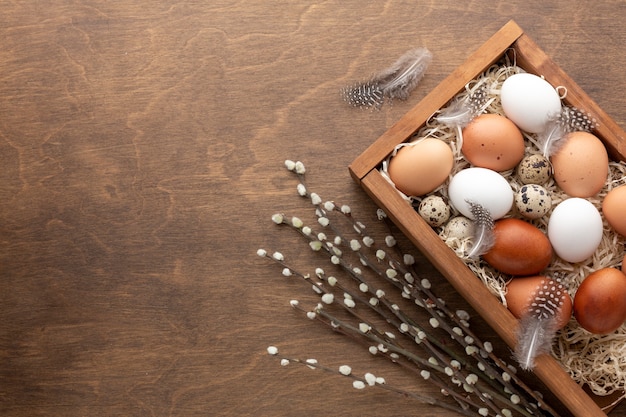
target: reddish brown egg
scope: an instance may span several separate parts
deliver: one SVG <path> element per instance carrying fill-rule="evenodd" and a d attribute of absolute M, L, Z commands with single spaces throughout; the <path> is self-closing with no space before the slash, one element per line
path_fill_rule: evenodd
<path fill-rule="evenodd" d="M 615 268 L 604 268 L 592 273 L 583 280 L 574 297 L 574 315 L 581 327 L 594 334 L 607 334 L 613 332 L 623 324 L 626 319 L 626 274 Z"/>
<path fill-rule="evenodd" d="M 544 276 L 533 276 L 531 277 L 518 277 L 511 280 L 506 286 L 507 291 L 505 297 L 507 303 L 507 307 L 516 318 L 521 318 L 527 311 L 537 291 L 547 283 L 554 284 L 562 297 L 563 304 L 557 314 L 558 319 L 557 322 L 559 328 L 563 327 L 569 322 L 572 312 L 572 302 L 571 298 L 563 286 Z"/>
<path fill-rule="evenodd" d="M 462 151 L 466 159 L 475 166 L 491 169 L 497 171 L 504 171 L 515 167 L 524 157 L 525 146 L 522 134 L 517 126 L 510 120 L 503 116 L 496 114 L 483 114 L 473 119 L 463 130 L 463 138 Z"/>
<path fill-rule="evenodd" d="M 501 219 L 495 223 L 495 244 L 487 253 L 483 255 L 483 259 L 493 267 L 503 273 L 519 276 L 539 274 L 551 261 L 553 253 L 550 241 L 544 233 L 533 225 L 523 220 L 513 218 Z"/>

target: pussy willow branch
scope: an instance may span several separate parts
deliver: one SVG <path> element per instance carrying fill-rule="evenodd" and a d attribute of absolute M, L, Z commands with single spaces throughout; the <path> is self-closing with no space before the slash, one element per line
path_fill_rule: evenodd
<path fill-rule="evenodd" d="M 341 303 L 336 303 L 337 306 L 355 318 L 358 322 L 367 324 L 370 328 L 367 332 L 363 332 L 331 315 L 324 310 L 319 306 L 315 309 L 316 319 L 318 315 L 327 319 L 324 323 L 329 324 L 336 330 L 346 329 L 353 330 L 357 334 L 365 337 L 373 342 L 387 345 L 391 344 L 388 338 L 384 338 L 381 333 L 377 331 L 374 324 L 366 318 L 359 314 L 353 309 Z M 283 260 L 272 259 L 291 271 L 293 275 L 313 285 L 317 294 L 331 294 L 332 292 L 326 288 L 323 280 L 317 281 L 311 276 L 298 271 Z M 374 311 L 386 319 L 387 315 L 383 309 L 377 309 L 366 300 L 347 288 L 338 283 L 333 286 L 352 297 L 351 298 L 360 301 L 360 305 L 367 305 L 375 309 Z M 444 368 L 431 363 L 424 359 L 414 355 L 410 355 L 416 363 L 440 372 L 444 373 Z M 297 303 L 294 307 L 299 310 L 306 313 Z M 334 327 L 333 323 L 340 324 Z M 396 349 L 395 345 L 391 348 Z M 271 256 L 266 255 L 269 259 Z M 374 335 L 378 332 L 378 336 Z"/>
<path fill-rule="evenodd" d="M 458 343 L 467 348 L 467 344 L 463 335 L 456 332 L 441 318 L 441 312 L 450 319 L 472 339 L 472 343 L 479 347 L 480 351 L 466 350 L 467 354 L 485 367 L 485 371 L 476 373 L 492 384 L 491 378 L 495 378 L 505 387 L 515 393 L 514 386 L 509 381 L 513 380 L 536 401 L 545 409 L 555 415 L 557 414 L 533 391 L 528 388 L 490 349 L 486 349 L 484 345 L 455 314 L 450 311 L 445 305 L 414 273 L 406 268 L 404 264 L 390 256 L 385 257 L 393 269 L 398 271 L 398 276 L 392 280 L 387 276 L 386 271 L 381 270 L 379 262 L 375 263 L 365 254 L 359 250 L 358 255 L 362 264 L 368 267 L 400 290 L 406 292 L 407 288 L 411 289 L 411 296 L 422 301 L 422 305 L 428 312 Z M 333 210 L 348 218 L 354 229 L 362 238 L 366 237 L 363 225 L 352 217 L 350 212 L 344 212 L 338 209 L 336 204 L 332 204 Z M 487 357 L 495 361 L 497 367 L 502 369 L 506 374 L 494 370 L 479 352 L 488 353 Z M 328 212 L 322 203 L 315 204 L 318 216 L 323 217 L 328 217 Z M 354 278 L 360 282 L 364 282 L 362 276 L 353 273 L 353 268 L 347 265 L 342 265 L 350 274 Z M 333 223 L 329 223 L 328 227 L 338 236 L 345 240 L 345 238 L 341 232 Z M 374 252 L 378 249 L 374 240 L 369 246 Z M 411 275 L 413 282 L 407 282 L 405 277 L 407 273 Z M 524 396 L 519 396 L 526 406 L 530 406 Z M 401 314 L 398 310 L 390 309 L 395 314 Z M 417 296 L 420 292 L 424 297 Z M 387 220 L 386 216 L 380 216 Z M 461 359 L 455 355 L 457 360 Z M 440 348 L 444 347 L 439 343 Z"/>
<path fill-rule="evenodd" d="M 484 344 L 471 329 L 469 326 L 463 326 L 463 329 L 467 336 L 471 337 L 476 345 L 479 347 L 481 352 L 486 352 L 489 359 L 492 360 L 499 369 L 505 370 L 506 374 L 506 379 L 502 373 L 495 373 L 494 377 L 509 389 L 512 389 L 509 380 L 512 381 L 524 391 L 528 393 L 533 399 L 545 409 L 554 415 L 558 415 L 538 394 L 529 387 L 517 376 L 515 372 L 510 372 L 507 364 L 490 349 L 487 349 Z M 458 316 L 448 309 L 448 308 L 438 297 L 429 297 L 437 303 L 437 308 L 458 326 L 463 325 Z M 388 228 L 391 234 L 393 226 L 388 217 L 384 216 L 383 219 Z M 396 244 L 395 248 L 400 255 L 402 253 Z M 397 263 L 397 267 L 403 268 L 403 264 Z"/>
<path fill-rule="evenodd" d="M 295 218 L 288 219 L 283 215 L 276 223 L 289 225 L 309 240 L 312 249 L 325 252 L 333 264 L 342 268 L 356 283 L 365 285 L 365 290 L 360 288 L 362 293 L 370 295 L 377 303 L 372 303 L 362 295 L 336 282 L 331 284 L 322 272 L 315 281 L 308 275 L 298 274 L 301 278 L 313 283 L 317 294 L 329 294 L 340 289 L 354 302 L 367 306 L 405 336 L 418 344 L 435 358 L 436 366 L 401 347 L 397 339 L 388 337 L 386 332 L 379 332 L 363 317 L 342 303 L 336 303 L 361 323 L 366 323 L 370 330 L 363 331 L 340 320 L 326 311 L 321 303 L 315 311 L 315 318 L 325 321 L 337 331 L 363 337 L 397 355 L 391 359 L 408 367 L 397 358 L 403 358 L 421 367 L 442 374 L 442 368 L 437 362 L 444 363 L 443 373 L 468 391 L 473 393 L 498 416 L 501 410 L 490 398 L 496 399 L 522 415 L 535 415 L 530 412 L 535 406 L 527 400 L 527 396 L 538 402 L 542 408 L 554 415 L 558 415 L 520 381 L 500 359 L 470 331 L 466 319 L 450 311 L 445 305 L 430 289 L 430 283 L 426 280 L 420 280 L 415 271 L 377 247 L 374 241 L 364 233 L 365 226 L 353 218 L 347 205 L 339 207 L 331 202 L 323 203 L 319 196 L 308 192 L 304 179 L 304 166 L 298 162 L 288 169 L 299 175 L 300 183 L 297 188 L 300 195 L 312 199 L 320 225 L 335 234 L 332 244 L 323 233 L 318 234 Z M 362 265 L 400 290 L 403 298 L 414 300 L 416 304 L 426 309 L 431 317 L 431 328 L 440 327 L 466 350 L 466 354 L 477 362 L 478 368 L 450 349 L 436 337 L 425 331 L 382 294 L 378 293 L 363 275 L 360 268 L 355 268 L 344 258 L 342 249 L 354 254 Z M 377 255 L 375 262 L 360 249 L 360 243 L 354 246 L 329 219 L 329 212 L 339 212 L 351 222 L 352 227 L 366 246 Z M 453 395 L 462 410 L 477 406 L 465 395 Z M 281 259 L 274 259 L 283 265 L 291 274 L 296 272 Z M 455 391 L 440 380 L 444 390 Z M 485 408 L 479 408 L 478 413 L 485 416 Z M 349 250 L 343 246 L 346 242 L 350 242 Z M 472 378 L 472 384 L 463 383 Z M 390 268 L 382 266 L 384 260 Z M 450 320 L 454 326 L 448 324 L 445 319 Z M 513 396 L 517 397 L 518 401 L 513 401 Z M 517 394 L 520 387 L 522 392 Z"/>
<path fill-rule="evenodd" d="M 323 307 L 318 305 L 315 310 L 315 319 L 319 320 L 336 331 L 355 339 L 365 339 L 386 349 L 379 352 L 386 356 L 395 363 L 401 364 L 406 369 L 412 370 L 409 366 L 400 361 L 400 357 L 393 357 L 389 355 L 389 351 L 399 354 L 412 363 L 442 374 L 448 376 L 446 370 L 451 368 L 442 366 L 437 362 L 432 362 L 422 358 L 402 348 L 377 330 L 373 326 L 364 332 L 331 314 L 326 311 Z M 428 380 L 456 401 L 461 408 L 451 408 L 444 402 L 429 397 L 428 403 L 452 409 L 465 415 L 475 415 L 467 412 L 468 406 L 480 408 L 479 404 L 474 402 L 469 398 L 452 390 L 444 381 L 435 374 L 428 373 Z M 282 260 L 274 260 L 292 271 L 293 275 L 313 285 L 321 294 L 329 294 L 322 282 L 316 281 L 312 276 L 303 274 L 297 271 Z M 342 304 L 337 304 L 361 323 L 368 321 L 354 311 Z M 413 394 L 403 390 L 396 389 L 392 391 L 404 393 L 413 398 L 418 398 Z M 493 395 L 506 403 L 507 399 L 494 392 Z M 304 313 L 309 313 L 297 304 L 292 306 Z M 361 299 L 364 305 L 369 303 Z M 335 288 L 342 288 L 336 284 Z"/>
<path fill-rule="evenodd" d="M 466 335 L 472 339 L 472 344 L 479 346 L 480 352 L 466 352 L 484 366 L 488 365 L 480 353 L 485 353 L 498 367 L 506 372 L 506 376 L 500 372 L 495 371 L 490 367 L 486 367 L 485 373 L 496 379 L 508 389 L 513 391 L 512 381 L 525 391 L 545 409 L 555 415 L 555 411 L 547 404 L 514 373 L 507 366 L 491 349 L 486 348 L 479 338 L 459 318 L 455 313 L 451 312 L 442 300 L 433 293 L 430 289 L 423 285 L 421 280 L 415 274 L 415 270 L 410 270 L 401 262 L 391 256 L 387 258 L 391 267 L 399 272 L 397 280 L 387 280 L 403 292 L 408 286 L 415 291 L 423 294 L 424 298 L 414 295 L 415 299 L 421 299 L 425 302 L 423 306 L 435 320 L 440 318 L 440 313 L 443 313 L 462 330 Z M 381 276 L 386 277 L 384 271 L 380 270 L 379 263 L 374 263 L 364 253 L 360 252 L 358 254 L 363 264 L 367 266 Z M 340 210 L 335 209 L 350 221 L 354 229 L 362 238 L 366 236 L 362 225 L 352 217 L 350 213 L 345 213 Z M 463 335 L 456 332 L 444 321 L 440 320 L 440 324 L 459 344 L 463 345 Z M 378 217 L 383 219 L 390 232 L 392 227 L 387 216 L 383 214 Z M 408 272 L 413 278 L 413 282 L 409 283 L 404 278 Z M 317 208 L 323 215 L 327 215 L 322 206 L 318 204 Z M 378 250 L 377 244 L 374 240 L 371 245 L 371 250 Z M 399 256 L 403 256 L 396 243 L 394 246 Z M 332 227 L 335 233 L 341 234 L 338 228 Z M 439 345 L 440 348 L 445 349 L 444 345 Z M 478 375 L 483 376 L 479 371 Z M 303 179 L 301 175 L 300 182 Z"/>
<path fill-rule="evenodd" d="M 506 404 L 510 408 L 525 416 L 533 415 L 516 404 L 511 403 L 509 397 L 503 394 L 502 388 L 494 384 L 492 380 L 475 367 L 471 367 L 474 372 L 464 373 L 461 367 L 449 366 L 442 368 L 433 367 L 429 362 L 412 354 L 388 340 L 377 338 L 373 335 L 368 335 L 374 342 L 383 344 L 386 348 L 403 355 L 416 364 L 430 366 L 431 370 L 440 372 L 461 382 L 466 381 L 471 374 L 485 380 L 492 390 L 481 384 L 475 388 L 466 386 L 466 389 L 471 389 L 484 404 L 489 406 L 496 413 L 501 409 L 488 397 L 494 397 Z M 379 308 L 379 304 L 373 305 L 366 299 L 338 283 L 334 285 L 344 292 L 350 294 L 352 298 L 373 310 L 398 330 L 403 322 L 401 317 L 406 317 L 390 302 L 384 296 L 378 298 L 381 303 L 387 310 Z M 333 263 L 341 267 L 354 279 L 360 284 L 367 284 L 368 292 L 375 295 L 370 284 L 366 281 L 362 275 L 355 272 L 353 267 L 342 257 L 337 257 L 337 251 L 332 250 L 336 246 L 322 243 L 321 248 L 330 256 L 336 257 Z M 425 349 L 439 361 L 443 363 L 450 363 L 450 358 L 437 348 L 444 346 L 426 332 L 427 337 L 421 343 Z M 303 233 L 301 227 L 294 226 L 294 221 L 283 216 L 282 224 L 289 225 L 310 241 L 316 241 L 316 233 Z M 450 349 L 444 348 L 446 353 L 462 363 L 466 369 L 470 365 L 461 357 L 453 353 Z M 441 326 L 448 330 L 461 345 L 467 347 L 467 342 L 461 338 L 448 326 Z M 440 325 L 442 324 L 441 316 L 432 312 L 432 305 L 424 300 L 424 305 L 437 318 Z M 342 304 L 338 304 L 361 321 L 366 321 L 356 314 L 353 309 L 347 308 Z M 505 387 L 509 388 L 512 394 L 516 392 L 515 387 L 508 382 L 504 382 Z M 486 370 L 491 365 L 474 352 L 472 355 L 486 364 Z M 410 331 L 413 326 L 409 326 L 407 333 L 411 334 L 414 338 L 419 336 L 416 331 Z M 499 372 L 493 371 L 490 375 L 504 379 Z M 384 275 L 374 267 L 379 275 Z M 316 310 L 317 314 L 321 314 L 320 310 Z M 527 407 L 531 403 L 524 402 Z M 452 391 L 447 387 L 448 394 Z M 523 396 L 517 395 L 522 401 Z M 433 294 L 429 292 L 430 296 L 434 298 Z M 489 391 L 489 396 L 484 395 Z M 364 256 L 361 252 L 359 256 Z"/>
<path fill-rule="evenodd" d="M 377 344 L 385 346 L 387 350 L 392 350 L 397 353 L 403 353 L 414 363 L 419 364 L 426 368 L 445 374 L 445 368 L 437 364 L 424 359 L 398 348 L 380 335 L 376 336 L 374 328 L 367 332 L 363 332 L 330 314 L 318 306 L 314 313 L 314 318 L 329 326 L 335 331 L 356 339 L 365 339 Z M 476 415 L 467 411 L 469 406 L 479 406 L 468 398 L 455 392 L 442 380 L 435 376 L 427 378 L 443 391 L 456 400 L 460 407 L 453 407 L 448 404 L 433 397 L 417 394 L 404 390 L 384 386 L 384 388 L 446 409 L 453 410 L 464 415 L 471 416 Z M 301 273 L 286 263 L 282 258 L 268 255 L 263 255 L 288 269 L 295 276 L 312 285 L 316 294 L 331 294 L 320 281 L 316 281 L 311 275 Z M 360 322 L 367 322 L 357 314 L 354 310 L 342 304 L 337 304 Z M 293 307 L 309 316 L 309 312 L 301 308 L 298 303 L 292 303 Z M 397 358 L 391 358 L 386 351 L 384 355 L 390 358 L 393 362 L 400 363 Z"/>
<path fill-rule="evenodd" d="M 373 342 L 385 346 L 386 349 L 408 359 L 411 363 L 424 365 L 428 368 L 435 369 L 442 373 L 445 373 L 445 368 L 432 364 L 409 351 L 400 347 L 381 336 L 368 332 L 364 334 L 357 328 L 346 323 L 338 319 L 334 316 L 324 311 L 320 311 L 319 314 L 330 321 L 328 322 L 337 325 L 339 329 L 347 330 L 353 334 L 361 334 Z M 462 409 L 469 405 L 479 409 L 481 407 L 469 398 L 449 389 L 450 388 L 443 380 L 436 376 L 432 375 L 427 379 L 434 383 L 439 388 L 446 391 L 446 393 L 454 398 L 459 404 L 463 404 Z M 399 363 L 397 358 L 390 357 L 394 362 Z"/>
<path fill-rule="evenodd" d="M 474 416 L 475 414 L 464 409 L 459 410 L 458 408 L 439 401 L 433 397 L 403 390 L 387 384 L 376 384 L 376 387 L 382 389 L 414 399 L 420 402 L 441 407 L 461 414 L 470 417 Z M 331 373 L 336 373 L 336 371 L 329 367 L 308 361 L 295 358 L 281 356 L 280 358 L 291 362 L 300 364 L 311 368 L 318 369 Z M 359 381 L 365 384 L 369 383 L 363 378 L 358 377 L 352 374 L 342 376 L 344 376 L 354 380 Z"/>

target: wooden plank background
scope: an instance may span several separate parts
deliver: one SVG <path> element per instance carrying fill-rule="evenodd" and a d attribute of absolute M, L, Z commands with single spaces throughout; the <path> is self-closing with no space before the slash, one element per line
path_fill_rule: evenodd
<path fill-rule="evenodd" d="M 276 345 L 284 355 L 315 359 L 332 366 L 348 362 L 358 371 L 370 371 L 420 392 L 436 394 L 435 388 L 370 355 L 359 345 L 295 313 L 288 300 L 308 296 L 307 287 L 281 276 L 280 269 L 256 256 L 256 249 L 279 250 L 307 271 L 323 265 L 293 233 L 273 225 L 269 217 L 278 211 L 313 219 L 310 204 L 296 196 L 296 180 L 282 166 L 286 158 L 305 162 L 309 187 L 326 199 L 349 204 L 356 216 L 383 237 L 373 203 L 349 176 L 347 165 L 506 22 L 512 18 L 624 129 L 626 120 L 625 87 L 626 3 L 620 0 L 598 2 L 525 0 L 480 2 L 328 1 L 80 1 L 56 0 L 52 2 L 13 1 L 3 3 L 0 20 L 0 413 L 5 416 L 266 416 L 329 415 L 358 416 L 451 415 L 446 411 L 376 389 L 355 391 L 347 380 L 303 367 L 282 367 L 265 352 L 268 345 Z M 385 67 L 415 45 L 428 47 L 435 56 L 425 78 L 407 102 L 395 102 L 375 112 L 354 110 L 340 100 L 339 89 Z M 453 304 L 463 304 L 426 261 L 418 258 L 424 273 Z M 480 335 L 498 342 L 477 319 Z M 623 403 L 610 416 L 626 416 Z"/>

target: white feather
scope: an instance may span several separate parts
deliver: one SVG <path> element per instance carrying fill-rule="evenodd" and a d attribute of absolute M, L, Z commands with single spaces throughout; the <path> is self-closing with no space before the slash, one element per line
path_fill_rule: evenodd
<path fill-rule="evenodd" d="M 474 87 L 472 92 L 463 100 L 456 99 L 440 112 L 435 118 L 436 121 L 450 127 L 461 129 L 470 123 L 474 118 L 483 113 L 488 106 L 492 103 L 495 98 L 489 96 L 489 87 L 484 83 Z"/>
<path fill-rule="evenodd" d="M 555 322 L 556 318 L 546 319 L 538 319 L 530 315 L 526 315 L 521 319 L 518 337 L 518 342 L 515 351 L 515 356 L 521 368 L 526 370 L 535 368 L 535 358 L 541 354 L 549 353 L 551 348 L 552 341 L 556 333 Z"/>
<path fill-rule="evenodd" d="M 548 158 L 556 153 L 565 142 L 567 133 L 563 126 L 556 120 L 551 120 L 546 126 L 545 130 L 537 135 L 537 143 L 540 150 L 544 157 Z"/>
<path fill-rule="evenodd" d="M 378 84 L 384 95 L 385 96 L 392 99 L 397 98 L 402 100 L 406 100 L 411 92 L 423 78 L 425 71 L 432 59 L 432 55 L 428 49 L 420 47 L 410 50 L 401 56 L 393 65 L 377 74 L 372 80 L 372 84 Z"/>
<path fill-rule="evenodd" d="M 477 203 L 472 201 L 466 200 L 473 218 L 474 223 L 473 244 L 468 255 L 469 258 L 475 258 L 488 252 L 493 246 L 495 242 L 495 235 L 493 231 L 494 227 L 494 221 L 491 216 L 488 209 Z"/>
<path fill-rule="evenodd" d="M 473 111 L 468 107 L 464 101 L 460 100 L 455 100 L 436 117 L 436 121 L 450 127 L 464 127 L 471 122 L 474 117 Z"/>

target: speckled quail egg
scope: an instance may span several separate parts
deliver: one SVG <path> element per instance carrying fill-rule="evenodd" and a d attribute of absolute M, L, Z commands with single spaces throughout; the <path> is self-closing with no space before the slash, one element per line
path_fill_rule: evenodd
<path fill-rule="evenodd" d="M 456 238 L 460 240 L 467 238 L 472 236 L 473 232 L 473 222 L 466 217 L 462 216 L 458 216 L 451 219 L 446 225 L 444 229 L 444 233 L 447 238 Z"/>
<path fill-rule="evenodd" d="M 450 208 L 441 196 L 431 195 L 423 199 L 420 204 L 418 210 L 421 217 L 432 227 L 439 227 L 449 220 L 450 212 Z"/>
<path fill-rule="evenodd" d="M 541 217 L 548 213 L 552 205 L 552 200 L 549 192 L 542 186 L 535 184 L 528 184 L 521 187 L 514 197 L 514 202 L 518 212 L 523 216 L 529 219 L 536 219 Z"/>
<path fill-rule="evenodd" d="M 517 173 L 520 180 L 523 184 L 545 184 L 549 179 L 551 175 L 551 166 L 549 160 L 542 155 L 537 154 L 525 156 L 517 166 Z"/>

